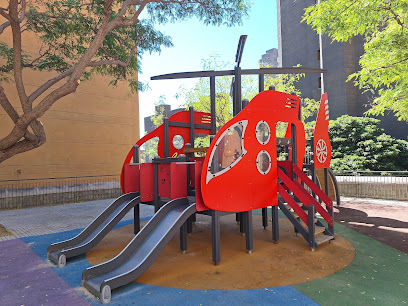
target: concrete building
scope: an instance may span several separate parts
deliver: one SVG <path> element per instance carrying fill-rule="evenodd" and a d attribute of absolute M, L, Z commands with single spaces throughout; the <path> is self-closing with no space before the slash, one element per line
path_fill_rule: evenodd
<path fill-rule="evenodd" d="M 259 65 L 264 67 L 266 66 L 271 67 L 273 68 L 278 67 L 278 49 L 274 48 L 267 50 L 266 53 L 261 56 L 261 60 L 259 61 Z"/>
<path fill-rule="evenodd" d="M 346 82 L 347 77 L 360 69 L 359 60 L 364 51 L 363 40 L 360 36 L 348 43 L 332 42 L 330 38 L 323 35 L 322 39 L 323 45 L 322 51 L 324 67 L 328 72 L 323 76 L 325 90 L 328 94 L 330 107 L 330 118 L 333 119 L 346 114 L 354 116 L 362 116 L 375 96 L 371 93 L 364 93 L 354 85 L 352 81 Z M 289 0 L 277 0 L 279 49 L 278 60 L 280 66 L 289 67 L 300 64 L 304 67 L 320 67 L 319 36 L 305 22 L 301 23 L 303 13 L 305 8 L 315 4 L 316 0 L 305 0 L 301 1 Z M 393 114 L 389 114 L 384 117 L 378 117 L 386 133 L 398 138 L 407 140 L 408 132 L 408 122 L 399 122 Z M 310 74 L 300 81 L 298 86 L 304 96 L 320 100 L 320 91 L 321 82 L 320 75 Z"/>

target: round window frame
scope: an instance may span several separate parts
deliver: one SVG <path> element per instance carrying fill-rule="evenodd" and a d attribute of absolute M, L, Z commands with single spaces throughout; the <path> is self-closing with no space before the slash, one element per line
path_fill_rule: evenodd
<path fill-rule="evenodd" d="M 264 120 L 262 120 L 258 122 L 256 126 L 255 132 L 255 136 L 259 144 L 260 143 L 261 145 L 265 145 L 270 141 L 271 135 L 271 130 L 268 123 Z M 258 138 L 257 131 L 259 127 L 261 124 L 265 124 L 268 130 L 268 137 L 266 141 L 265 142 L 261 142 Z"/>
<path fill-rule="evenodd" d="M 272 163 L 271 157 L 267 150 L 262 150 L 257 154 L 256 161 L 256 165 L 257 169 L 260 174 L 264 175 L 268 174 L 271 169 Z M 265 171 L 264 172 L 261 168 L 260 170 L 259 161 L 258 163 L 261 154 L 262 154 L 264 153 L 268 156 L 269 162 L 269 166 L 267 170 Z"/>
<path fill-rule="evenodd" d="M 181 150 L 185 145 L 185 141 L 183 136 L 178 134 L 176 135 L 172 138 L 172 143 L 173 147 L 177 150 Z M 177 136 L 178 138 L 178 136 L 181 137 L 182 141 L 182 146 L 179 148 L 177 148 L 174 144 L 174 140 Z"/>

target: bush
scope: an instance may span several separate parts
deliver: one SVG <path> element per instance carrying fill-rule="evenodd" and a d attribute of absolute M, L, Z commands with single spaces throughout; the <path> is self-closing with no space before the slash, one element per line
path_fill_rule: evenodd
<path fill-rule="evenodd" d="M 380 120 L 366 117 L 356 117 L 345 115 L 330 122 L 329 132 L 332 146 L 332 158 L 331 167 L 336 170 L 378 170 L 401 171 L 408 170 L 408 142 L 403 140 L 396 139 L 384 133 L 383 129 L 379 127 Z"/>

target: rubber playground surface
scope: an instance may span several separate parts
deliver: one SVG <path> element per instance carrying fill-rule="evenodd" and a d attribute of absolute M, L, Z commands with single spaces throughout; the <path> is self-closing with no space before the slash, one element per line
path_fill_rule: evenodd
<path fill-rule="evenodd" d="M 252 254 L 245 253 L 245 239 L 235 230 L 237 225 L 232 218 L 221 217 L 221 264 L 215 267 L 211 261 L 211 234 L 205 230 L 209 225 L 205 219 L 198 218 L 193 233 L 189 238 L 187 254 L 182 255 L 178 248 L 178 237 L 174 238 L 152 266 L 137 281 L 112 291 L 112 304 L 121 305 L 137 304 L 150 305 L 218 305 L 222 304 L 245 305 L 353 305 L 408 305 L 408 202 L 402 202 L 395 205 L 378 200 L 346 199 L 335 215 L 336 240 L 331 244 L 324 245 L 311 252 L 302 238 L 296 237 L 291 227 L 282 218 L 280 243 L 275 245 L 271 241 L 271 224 L 266 231 L 259 224 L 259 216 L 254 215 L 254 249 Z M 47 247 L 52 243 L 70 238 L 79 233 L 81 228 L 48 233 L 46 229 L 50 227 L 45 216 L 41 223 L 35 224 L 44 234 L 32 235 L 33 230 L 28 231 L 26 237 L 23 232 L 18 238 L 0 241 L 0 305 L 100 305 L 99 301 L 81 288 L 81 274 L 87 267 L 107 260 L 119 252 L 131 237 L 132 220 L 124 220 L 90 252 L 85 256 L 79 256 L 68 262 L 65 268 L 59 269 L 46 262 Z M 13 211 L 0 212 L 0 223 L 4 225 L 6 219 L 13 215 Z M 15 211 L 14 218 L 20 213 L 28 219 L 32 211 L 40 208 Z M 47 207 L 55 211 L 77 204 Z M 150 216 L 148 212 L 141 215 L 146 219 Z M 4 226 L 13 233 L 12 227 Z M 83 205 L 94 205 L 90 202 Z"/>

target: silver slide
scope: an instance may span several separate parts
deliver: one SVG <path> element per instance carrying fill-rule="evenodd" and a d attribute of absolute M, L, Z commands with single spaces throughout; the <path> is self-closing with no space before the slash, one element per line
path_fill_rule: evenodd
<path fill-rule="evenodd" d="M 129 194 L 122 195 L 111 204 L 89 225 L 79 234 L 71 239 L 56 243 L 50 245 L 47 250 L 47 258 L 56 265 L 61 268 L 66 265 L 66 259 L 85 253 L 98 244 L 117 223 L 134 207 L 140 203 L 140 198 L 139 193 L 127 193 Z"/>
<path fill-rule="evenodd" d="M 153 217 L 133 239 L 121 253 L 111 260 L 96 266 L 86 269 L 82 275 L 82 284 L 86 289 L 99 298 L 102 303 L 108 303 L 111 299 L 111 290 L 126 284 L 136 279 L 145 272 L 171 239 L 192 214 L 196 213 L 196 204 L 189 204 L 188 198 L 179 198 L 171 201 L 165 204 Z"/>

